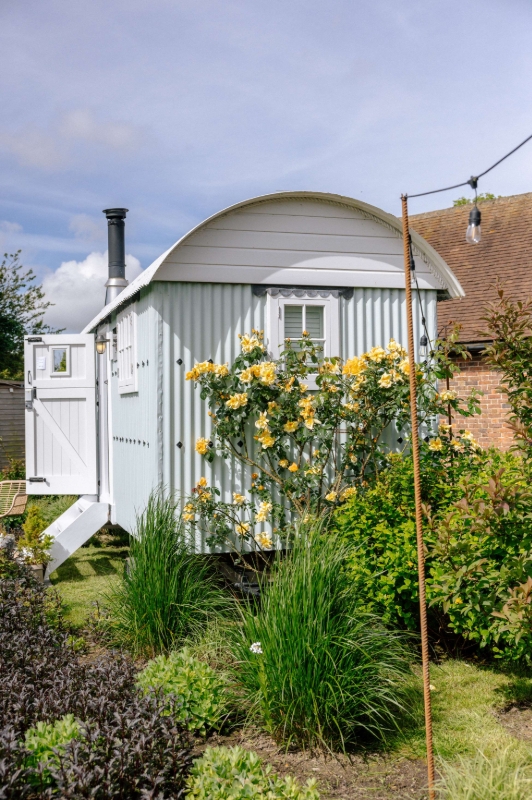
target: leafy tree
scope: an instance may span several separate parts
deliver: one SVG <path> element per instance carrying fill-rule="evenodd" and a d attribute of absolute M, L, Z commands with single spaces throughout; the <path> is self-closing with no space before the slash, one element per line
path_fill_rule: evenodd
<path fill-rule="evenodd" d="M 506 395 L 510 409 L 510 425 L 513 430 L 518 444 L 528 455 L 532 457 L 532 299 L 514 301 L 505 295 L 503 287 L 499 284 L 497 288 L 498 299 L 487 306 L 483 320 L 488 324 L 484 335 L 492 340 L 492 344 L 486 348 L 484 355 L 487 364 L 501 373 L 501 392 Z"/>
<path fill-rule="evenodd" d="M 481 203 L 486 201 L 490 201 L 501 198 L 500 194 L 497 198 L 493 193 L 482 193 L 477 196 L 476 201 L 477 203 Z M 472 204 L 474 201 L 473 199 L 463 196 L 453 201 L 453 205 L 454 207 Z"/>
<path fill-rule="evenodd" d="M 56 331 L 45 324 L 42 319 L 46 310 L 52 303 L 45 301 L 45 296 L 41 286 L 35 284 L 36 277 L 32 269 L 26 270 L 20 260 L 20 250 L 13 254 L 5 254 L 0 267 L 0 377 L 6 379 L 23 380 L 23 358 L 24 336 L 28 334 L 42 334 Z"/>

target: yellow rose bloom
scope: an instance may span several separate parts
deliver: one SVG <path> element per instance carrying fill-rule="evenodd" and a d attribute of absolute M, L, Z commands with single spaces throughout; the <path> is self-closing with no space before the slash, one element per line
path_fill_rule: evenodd
<path fill-rule="evenodd" d="M 283 427 L 283 428 L 287 433 L 291 433 L 295 431 L 299 426 L 299 422 L 297 421 L 288 421 Z"/>
<path fill-rule="evenodd" d="M 187 503 L 184 507 L 184 511 L 189 513 L 193 511 L 194 511 L 194 505 L 191 503 Z"/>
<path fill-rule="evenodd" d="M 289 380 L 284 383 L 283 388 L 287 393 L 289 393 L 293 390 L 293 386 L 295 379 L 296 378 L 292 377 Z"/>
<path fill-rule="evenodd" d="M 183 515 L 183 519 L 187 522 L 193 521 L 194 519 L 194 514 L 192 513 L 184 513 Z"/>
<path fill-rule="evenodd" d="M 284 469 L 286 469 L 287 468 L 289 463 L 287 459 L 281 459 L 279 462 L 279 466 Z"/>
<path fill-rule="evenodd" d="M 348 487 L 342 491 L 341 496 L 340 494 L 340 499 L 342 502 L 345 501 L 351 497 L 355 495 L 356 495 L 357 491 L 356 487 Z"/>
<path fill-rule="evenodd" d="M 267 417 L 266 412 L 261 412 L 258 419 L 255 423 L 255 427 L 260 430 L 269 431 L 269 423 Z"/>
<path fill-rule="evenodd" d="M 236 532 L 241 535 L 245 535 L 249 532 L 250 528 L 251 527 L 249 523 L 243 522 L 236 525 Z"/>
<path fill-rule="evenodd" d="M 268 404 L 268 413 L 271 414 L 272 414 L 274 410 L 278 407 L 278 404 L 274 401 L 270 401 Z"/>
<path fill-rule="evenodd" d="M 298 471 L 299 467 L 298 466 L 294 461 L 288 468 L 289 471 L 293 473 L 297 471 Z"/>
<path fill-rule="evenodd" d="M 263 431 L 260 436 L 256 437 L 256 438 L 260 443 L 264 449 L 271 447 L 275 443 L 276 439 L 275 437 L 271 435 L 269 431 Z"/>
<path fill-rule="evenodd" d="M 346 361 L 342 370 L 342 374 L 347 375 L 355 376 L 360 374 L 365 369 L 365 365 L 363 361 L 358 357 L 354 357 Z"/>
<path fill-rule="evenodd" d="M 378 363 L 386 357 L 386 353 L 382 347 L 378 346 L 374 347 L 366 354 L 368 359 L 373 362 Z"/>
<path fill-rule="evenodd" d="M 256 521 L 261 522 L 265 522 L 267 519 L 272 509 L 272 502 L 264 501 L 260 503 L 259 509 L 255 516 Z"/>
<path fill-rule="evenodd" d="M 253 374 L 250 368 L 247 368 L 240 373 L 239 380 L 243 383 L 251 383 L 251 382 L 253 378 Z"/>
<path fill-rule="evenodd" d="M 263 350 L 263 346 L 257 337 L 258 336 L 250 336 L 246 334 L 241 336 L 241 349 L 244 354 L 248 354 L 254 350 L 255 348 L 259 347 Z"/>
<path fill-rule="evenodd" d="M 337 492 L 335 491 L 330 491 L 325 497 L 325 498 L 327 501 L 332 502 L 336 501 L 337 497 Z"/>
<path fill-rule="evenodd" d="M 229 400 L 226 401 L 226 406 L 234 410 L 246 405 L 248 401 L 248 396 L 246 392 L 241 393 L 236 393 L 230 396 Z"/>
<path fill-rule="evenodd" d="M 238 505 L 244 504 L 245 500 L 245 496 L 234 491 L 233 496 L 233 502 Z"/>
<path fill-rule="evenodd" d="M 379 381 L 379 386 L 383 388 L 390 388 L 392 384 L 392 376 L 388 373 L 384 373 L 381 377 Z"/>
<path fill-rule="evenodd" d="M 443 448 L 443 443 L 440 437 L 436 437 L 430 441 L 428 445 L 429 449 L 429 450 L 438 452 L 442 450 Z"/>
<path fill-rule="evenodd" d="M 308 475 L 320 475 L 321 471 L 320 467 L 318 466 L 313 466 L 305 469 L 305 474 Z"/>
<path fill-rule="evenodd" d="M 273 545 L 273 541 L 271 536 L 266 532 L 262 532 L 255 535 L 254 538 L 258 545 L 263 549 L 272 549 Z"/>
<path fill-rule="evenodd" d="M 301 393 L 305 393 L 307 390 L 308 389 L 308 385 L 304 383 L 300 382 L 299 387 L 299 389 Z"/>
<path fill-rule="evenodd" d="M 457 399 L 457 392 L 453 390 L 445 390 L 439 394 L 439 399 L 444 402 L 449 402 Z"/>
<path fill-rule="evenodd" d="M 204 455 L 206 454 L 209 448 L 209 440 L 203 437 L 201 437 L 196 440 L 195 449 L 199 454 Z"/>
<path fill-rule="evenodd" d="M 196 486 L 204 488 L 203 487 L 207 486 L 207 480 L 205 477 L 201 477 L 198 482 Z"/>
<path fill-rule="evenodd" d="M 274 383 L 276 378 L 276 366 L 274 362 L 265 362 L 260 365 L 260 382 L 266 385 L 270 385 Z"/>
<path fill-rule="evenodd" d="M 307 417 L 304 422 L 305 427 L 310 430 L 313 430 L 315 424 L 319 424 L 319 421 L 317 420 L 313 417 Z"/>

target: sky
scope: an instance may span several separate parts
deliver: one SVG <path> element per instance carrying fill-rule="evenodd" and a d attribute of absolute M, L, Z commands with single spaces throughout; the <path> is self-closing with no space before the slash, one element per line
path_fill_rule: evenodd
<path fill-rule="evenodd" d="M 400 192 L 415 193 L 468 180 L 532 132 L 532 3 L 528 0 L 333 0 L 96 0 L 84 3 L 68 0 L 0 0 L 0 252 L 22 250 L 23 264 L 34 269 L 53 305 L 46 314 L 50 324 L 78 332 L 102 307 L 107 268 L 105 207 L 127 207 L 126 247 L 130 280 L 193 226 L 220 209 L 244 199 L 274 191 L 307 189 L 348 195 L 400 215 Z M 532 142 L 483 180 L 478 190 L 506 196 L 532 191 Z M 464 190 L 410 201 L 411 214 L 449 206 Z"/>

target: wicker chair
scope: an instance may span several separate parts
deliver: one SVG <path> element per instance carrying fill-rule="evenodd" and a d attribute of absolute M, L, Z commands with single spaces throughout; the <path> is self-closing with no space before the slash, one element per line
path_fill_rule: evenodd
<path fill-rule="evenodd" d="M 26 493 L 26 481 L 0 481 L 0 519 L 9 516 L 14 516 L 23 514 L 26 508 L 28 497 Z"/>

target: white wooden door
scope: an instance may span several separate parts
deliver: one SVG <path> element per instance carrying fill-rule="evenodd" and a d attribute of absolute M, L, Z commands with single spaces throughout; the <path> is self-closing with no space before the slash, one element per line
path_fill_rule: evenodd
<path fill-rule="evenodd" d="M 97 494 L 97 451 L 95 349 L 94 334 L 51 334 L 39 336 L 28 336 L 25 340 L 26 438 L 26 470 L 27 490 L 29 494 Z"/>

